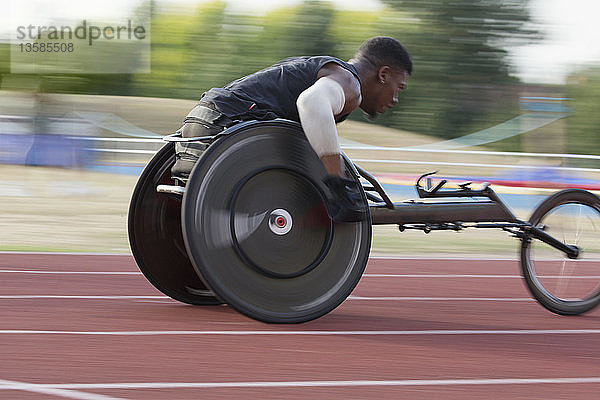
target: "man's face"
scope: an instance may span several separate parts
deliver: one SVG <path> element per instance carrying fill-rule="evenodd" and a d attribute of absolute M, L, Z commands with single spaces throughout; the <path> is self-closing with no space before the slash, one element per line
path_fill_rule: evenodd
<path fill-rule="evenodd" d="M 405 70 L 389 68 L 385 70 L 380 70 L 377 76 L 377 80 L 373 85 L 368 95 L 363 100 L 360 107 L 370 118 L 375 118 L 384 112 L 398 103 L 398 94 L 407 87 L 408 74 Z"/>

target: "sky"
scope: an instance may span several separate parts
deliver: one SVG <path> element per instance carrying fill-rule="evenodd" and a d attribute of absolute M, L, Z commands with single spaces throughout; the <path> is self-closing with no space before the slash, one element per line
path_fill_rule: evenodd
<path fill-rule="evenodd" d="M 519 77 L 528 83 L 549 83 L 564 84 L 567 74 L 575 68 L 590 63 L 600 64 L 600 24 L 597 19 L 600 14 L 600 0 L 531 0 L 530 5 L 534 22 L 539 30 L 545 33 L 546 37 L 542 42 L 524 47 L 510 49 L 510 55 Z M 10 0 L 10 12 L 0 14 L 0 38 L 6 38 L 10 33 L 14 34 L 15 28 L 10 27 L 24 25 L 14 21 L 25 21 L 32 24 L 44 23 L 48 16 L 56 15 L 62 18 L 77 17 L 82 14 L 91 15 L 98 19 L 126 15 L 137 4 L 139 0 L 104 0 L 100 2 L 86 2 L 78 0 Z M 277 7 L 298 4 L 301 0 L 226 0 L 230 11 L 247 13 L 260 14 Z M 376 10 L 384 7 L 378 0 L 331 0 L 337 8 L 357 10 Z M 192 6 L 202 0 L 158 0 L 160 6 L 169 8 L 177 4 Z"/>
<path fill-rule="evenodd" d="M 600 0 L 532 0 L 530 4 L 534 22 L 540 24 L 539 29 L 545 33 L 545 39 L 540 43 L 512 50 L 515 64 L 519 66 L 520 71 L 518 75 L 527 82 L 556 83 L 564 83 L 567 74 L 575 68 L 591 63 L 600 64 L 600 24 L 598 20 L 600 13 Z"/>

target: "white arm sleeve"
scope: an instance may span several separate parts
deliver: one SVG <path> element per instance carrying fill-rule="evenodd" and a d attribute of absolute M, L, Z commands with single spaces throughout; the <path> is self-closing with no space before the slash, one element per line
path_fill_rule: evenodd
<path fill-rule="evenodd" d="M 335 115 L 339 114 L 343 109 L 345 104 L 345 97 L 343 89 L 339 83 L 329 77 L 324 77 L 319 79 L 311 86 L 301 93 L 296 103 L 301 123 L 306 136 L 312 147 L 319 156 L 334 154 L 340 154 L 341 150 L 339 145 L 335 120 Z"/>

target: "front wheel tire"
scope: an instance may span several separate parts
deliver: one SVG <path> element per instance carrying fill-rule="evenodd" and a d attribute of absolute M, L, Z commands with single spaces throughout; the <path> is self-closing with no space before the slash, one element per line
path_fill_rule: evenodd
<path fill-rule="evenodd" d="M 521 264 L 524 280 L 531 294 L 547 309 L 560 315 L 577 315 L 590 311 L 600 304 L 600 198 L 587 191 L 575 189 L 567 189 L 553 195 L 540 204 L 528 222 L 568 245 L 577 246 L 581 253 L 576 259 L 570 259 L 564 253 L 545 243 L 530 236 L 523 238 L 521 248 Z"/>

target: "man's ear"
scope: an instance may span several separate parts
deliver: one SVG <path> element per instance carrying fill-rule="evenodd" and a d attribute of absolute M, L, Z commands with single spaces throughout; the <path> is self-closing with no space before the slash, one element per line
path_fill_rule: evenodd
<path fill-rule="evenodd" d="M 391 75 L 391 67 L 386 65 L 383 66 L 378 69 L 378 80 L 380 83 L 384 83 L 390 79 Z"/>

